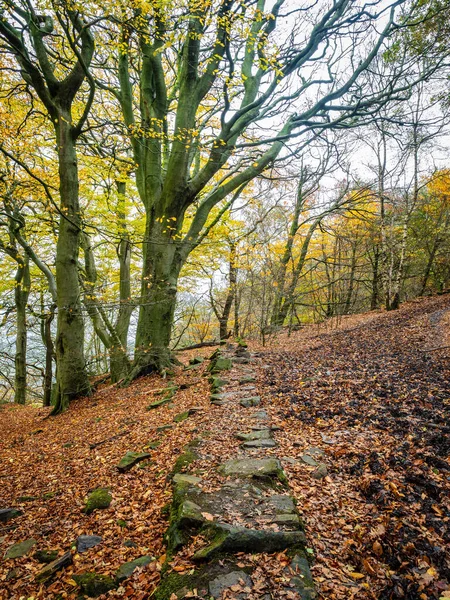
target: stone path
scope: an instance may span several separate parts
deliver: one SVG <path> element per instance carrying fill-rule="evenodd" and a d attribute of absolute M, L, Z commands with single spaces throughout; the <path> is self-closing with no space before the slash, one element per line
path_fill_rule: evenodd
<path fill-rule="evenodd" d="M 215 464 L 214 457 L 208 455 L 209 444 L 201 437 L 188 447 L 178 461 L 173 479 L 173 501 L 171 506 L 169 528 L 166 536 L 168 547 L 168 563 L 175 561 L 188 547 L 194 551 L 193 558 L 196 568 L 186 573 L 177 572 L 168 568 L 154 596 L 155 600 L 170 600 L 185 598 L 225 598 L 270 600 L 284 597 L 292 599 L 311 600 L 316 597 L 307 559 L 306 538 L 279 459 L 275 454 L 277 445 L 267 413 L 263 408 L 254 383 L 256 379 L 253 365 L 260 359 L 243 348 L 229 345 L 213 354 L 208 369 L 212 391 L 211 401 L 217 411 L 217 433 L 222 429 L 232 430 L 235 422 L 239 427 L 232 434 L 240 443 L 235 456 L 226 457 L 215 470 L 215 477 L 205 480 L 201 473 L 209 472 L 208 463 Z M 254 567 L 244 564 L 240 553 L 255 554 L 279 552 L 286 552 L 290 559 L 280 578 L 277 595 L 273 595 L 265 589 L 258 593 Z"/>

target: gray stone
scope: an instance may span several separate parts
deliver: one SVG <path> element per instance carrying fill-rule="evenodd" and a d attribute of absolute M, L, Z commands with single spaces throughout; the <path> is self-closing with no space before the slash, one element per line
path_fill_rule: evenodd
<path fill-rule="evenodd" d="M 252 582 L 249 576 L 243 571 L 233 571 L 225 575 L 221 575 L 212 580 L 209 584 L 209 592 L 214 599 L 217 599 L 221 597 L 223 591 L 230 587 L 235 585 L 239 585 L 242 580 L 243 584 L 243 587 L 252 587 Z"/>
<path fill-rule="evenodd" d="M 245 398 L 241 400 L 240 401 L 240 405 L 246 408 L 256 406 L 260 404 L 261 400 L 262 399 L 258 396 L 254 396 L 254 397 Z"/>
<path fill-rule="evenodd" d="M 43 582 L 48 580 L 54 576 L 58 571 L 72 564 L 72 555 L 70 551 L 65 553 L 65 554 L 51 562 L 38 573 L 35 578 L 37 582 Z"/>
<path fill-rule="evenodd" d="M 225 370 L 227 370 L 231 369 L 232 365 L 232 363 L 231 359 L 223 357 L 219 357 L 212 363 L 212 367 L 211 372 L 214 373 Z"/>
<path fill-rule="evenodd" d="M 279 531 L 250 529 L 243 527 L 234 527 L 227 524 L 214 524 L 209 530 L 203 531 L 206 538 L 210 537 L 211 543 L 196 552 L 193 557 L 193 561 L 203 561 L 224 553 L 249 552 L 265 552 L 269 553 L 306 545 L 306 539 L 305 534 L 301 531 Z"/>
<path fill-rule="evenodd" d="M 289 513 L 293 513 L 295 510 L 295 506 L 293 501 L 291 497 L 287 495 L 278 494 L 272 495 L 269 499 L 269 503 L 274 507 L 277 514 Z"/>
<path fill-rule="evenodd" d="M 316 447 L 310 447 L 305 450 L 305 454 L 307 454 L 317 459 L 317 458 L 321 458 L 325 456 L 325 452 L 323 449 Z"/>
<path fill-rule="evenodd" d="M 38 550 L 33 554 L 33 558 L 37 560 L 39 562 L 48 564 L 56 560 L 58 556 L 58 551 L 56 550 Z"/>
<path fill-rule="evenodd" d="M 102 541 L 102 537 L 95 535 L 80 535 L 76 541 L 76 548 L 78 553 L 82 553 L 95 546 L 100 544 Z"/>
<path fill-rule="evenodd" d="M 117 466 L 118 471 L 122 473 L 130 470 L 134 466 L 138 463 L 142 461 L 151 457 L 151 454 L 144 452 L 138 452 L 128 451 L 123 458 L 122 458 Z"/>
<path fill-rule="evenodd" d="M 239 384 L 242 385 L 243 385 L 255 382 L 256 380 L 256 378 L 252 375 L 248 375 L 243 377 L 239 380 Z"/>
<path fill-rule="evenodd" d="M 281 465 L 278 459 L 272 458 L 266 458 L 264 459 L 232 459 L 223 464 L 219 469 L 225 476 L 256 477 L 277 477 L 282 472 Z"/>
<path fill-rule="evenodd" d="M 247 364 L 251 361 L 250 360 L 249 358 L 239 357 L 234 357 L 231 361 L 235 364 Z"/>
<path fill-rule="evenodd" d="M 271 439 L 258 439 L 251 441 L 243 442 L 241 445 L 242 448 L 248 449 L 271 448 L 273 448 L 277 446 L 277 442 L 275 440 Z"/>
<path fill-rule="evenodd" d="M 7 549 L 5 553 L 5 559 L 13 559 L 21 557 L 26 555 L 36 543 L 36 541 L 33 537 L 22 542 L 14 544 Z"/>
<path fill-rule="evenodd" d="M 178 473 L 174 475 L 173 480 L 176 483 L 181 484 L 196 485 L 201 482 L 202 478 L 187 474 L 182 473 Z"/>
<path fill-rule="evenodd" d="M 261 410 L 256 412 L 251 415 L 250 416 L 251 419 L 266 420 L 268 419 L 268 414 L 265 410 Z"/>
<path fill-rule="evenodd" d="M 282 460 L 291 465 L 296 465 L 300 462 L 299 461 L 291 457 L 282 456 Z"/>
<path fill-rule="evenodd" d="M 198 365 L 203 363 L 204 362 L 204 358 L 200 356 L 198 356 L 190 359 L 189 362 L 190 365 Z"/>
<path fill-rule="evenodd" d="M 304 463 L 310 466 L 316 466 L 319 464 L 313 457 L 308 454 L 304 454 L 300 456 L 300 460 Z"/>
<path fill-rule="evenodd" d="M 137 568 L 145 566 L 149 564 L 154 558 L 147 556 L 142 556 L 132 561 L 122 564 L 117 571 L 115 579 L 117 583 L 119 583 L 130 577 Z"/>
<path fill-rule="evenodd" d="M 22 512 L 14 508 L 6 508 L 4 509 L 0 509 L 0 522 L 6 522 L 22 514 Z"/>
<path fill-rule="evenodd" d="M 324 478 L 328 475 L 327 466 L 323 463 L 319 463 L 318 467 L 311 474 L 314 479 L 318 479 L 319 480 Z"/>
<path fill-rule="evenodd" d="M 298 515 L 291 513 L 287 513 L 285 514 L 281 514 L 277 515 L 273 522 L 279 525 L 293 525 L 298 526 L 300 525 L 300 521 Z"/>
<path fill-rule="evenodd" d="M 172 424 L 165 424 L 167 425 L 160 426 L 156 428 L 156 431 L 161 432 L 174 428 Z"/>
<path fill-rule="evenodd" d="M 248 433 L 239 432 L 235 434 L 235 437 L 243 441 L 250 441 L 263 439 L 267 439 L 271 438 L 271 431 L 266 428 L 264 429 L 258 430 Z"/>

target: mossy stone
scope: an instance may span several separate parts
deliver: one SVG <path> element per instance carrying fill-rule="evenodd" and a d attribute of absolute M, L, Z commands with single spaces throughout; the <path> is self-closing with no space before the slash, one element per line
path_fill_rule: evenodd
<path fill-rule="evenodd" d="M 189 411 L 185 411 L 181 413 L 180 413 L 173 418 L 173 421 L 177 423 L 183 422 L 185 420 L 189 417 Z"/>
<path fill-rule="evenodd" d="M 198 356 L 190 359 L 189 362 L 190 365 L 198 365 L 203 363 L 204 362 L 204 358 L 200 356 Z"/>
<path fill-rule="evenodd" d="M 36 541 L 33 537 L 22 542 L 16 543 L 9 547 L 5 553 L 5 559 L 13 559 L 21 557 L 26 555 L 36 543 Z"/>
<path fill-rule="evenodd" d="M 52 550 L 48 551 L 44 550 L 39 550 L 34 553 L 33 558 L 42 563 L 50 563 L 57 559 L 58 555 L 58 551 L 56 550 Z"/>
<path fill-rule="evenodd" d="M 128 471 L 135 465 L 140 462 L 146 459 L 151 457 L 151 454 L 144 452 L 138 452 L 128 451 L 123 458 L 122 458 L 117 466 L 118 471 L 123 473 Z"/>
<path fill-rule="evenodd" d="M 104 509 L 109 508 L 112 500 L 112 494 L 108 488 L 98 488 L 90 493 L 87 499 L 85 507 L 82 511 L 87 514 L 91 514 L 95 510 L 100 509 Z"/>
<path fill-rule="evenodd" d="M 90 597 L 97 597 L 110 591 L 117 588 L 117 584 L 109 577 L 95 573 L 84 573 L 79 575 L 74 575 L 73 578 L 80 588 L 82 593 L 83 593 Z"/>
<path fill-rule="evenodd" d="M 117 571 L 115 579 L 117 583 L 119 583 L 130 577 L 137 568 L 145 566 L 155 559 L 150 556 L 143 556 L 131 561 L 123 564 Z"/>

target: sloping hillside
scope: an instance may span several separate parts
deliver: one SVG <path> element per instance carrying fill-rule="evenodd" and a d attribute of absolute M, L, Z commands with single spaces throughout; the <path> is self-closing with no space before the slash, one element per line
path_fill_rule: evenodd
<path fill-rule="evenodd" d="M 266 348 L 252 347 L 258 356 L 249 359 L 258 378 L 255 391 L 273 426 L 277 447 L 263 452 L 280 458 L 306 529 L 309 552 L 314 559 L 313 573 L 320 598 L 436 599 L 449 597 L 449 435 L 450 387 L 449 383 L 450 297 L 444 296 L 407 304 L 394 313 L 371 313 L 348 318 L 335 329 L 311 326 L 289 336 L 282 334 Z M 159 582 L 162 568 L 184 574 L 196 568 L 188 547 L 178 559 L 167 565 L 163 536 L 168 526 L 166 506 L 171 499 L 171 471 L 184 446 L 200 436 L 206 440 L 194 465 L 217 485 L 221 476 L 212 474 L 216 462 L 243 452 L 234 432 L 254 409 L 242 407 L 227 413 L 227 406 L 211 403 L 205 361 L 185 370 L 179 369 L 170 381 L 148 376 L 126 389 L 104 385 L 92 398 L 75 401 L 67 413 L 47 420 L 47 409 L 3 405 L 0 410 L 0 509 L 13 507 L 22 513 L 0 523 L 0 547 L 2 555 L 17 543 L 35 540 L 22 557 L 3 559 L 0 564 L 0 598 L 78 598 L 80 593 L 75 576 L 91 571 L 114 579 L 120 566 L 144 555 L 151 558 L 102 597 L 149 598 Z M 283 571 L 275 567 L 286 564 L 286 554 L 273 553 L 258 562 L 266 567 L 259 581 L 246 581 L 245 592 L 236 584 L 223 592 L 225 598 L 279 598 Z M 61 557 L 70 550 L 72 562 L 43 584 L 35 579 L 45 566 L 42 551 L 54 551 Z M 83 512 L 89 493 L 98 488 L 109 489 L 110 507 L 87 514 Z M 119 473 L 117 466 L 127 452 L 148 452 L 134 468 Z M 85 552 L 77 538 L 86 534 L 101 537 Z M 242 554 L 241 563 L 259 560 Z M 194 354 L 183 353 L 186 363 Z M 190 589 L 184 597 L 196 597 Z"/>

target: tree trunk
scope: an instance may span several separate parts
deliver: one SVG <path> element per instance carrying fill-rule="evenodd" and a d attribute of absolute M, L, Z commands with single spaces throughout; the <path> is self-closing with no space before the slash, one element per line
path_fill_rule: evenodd
<path fill-rule="evenodd" d="M 223 311 L 219 319 L 219 340 L 225 340 L 228 335 L 228 323 L 231 312 L 232 305 L 236 295 L 237 270 L 236 265 L 236 245 L 230 242 L 229 274 L 229 285 Z"/>
<path fill-rule="evenodd" d="M 18 265 L 18 267 L 15 279 L 16 283 L 15 292 L 16 316 L 16 341 L 15 364 L 15 402 L 23 405 L 26 403 L 27 381 L 26 359 L 27 341 L 26 307 L 30 291 L 30 282 L 29 259 L 25 256 L 22 263 Z"/>
<path fill-rule="evenodd" d="M 379 298 L 379 258 L 380 252 L 378 246 L 376 246 L 374 252 L 374 258 L 372 262 L 372 286 L 371 301 L 370 310 L 375 310 L 378 308 Z"/>
<path fill-rule="evenodd" d="M 146 234 L 143 252 L 143 270 L 140 307 L 136 338 L 136 346 L 134 366 L 126 381 L 130 381 L 139 376 L 147 374 L 153 371 L 164 372 L 172 365 L 173 359 L 169 346 L 176 303 L 177 284 L 179 275 L 183 262 L 177 244 L 172 238 L 166 224 L 159 220 L 149 218 L 147 223 Z"/>
<path fill-rule="evenodd" d="M 78 193 L 79 193 L 77 158 L 70 122 L 70 114 L 61 114 L 56 129 L 59 161 L 60 195 L 61 212 L 56 253 L 57 306 L 58 310 L 56 344 L 57 370 L 53 414 L 57 414 L 67 408 L 71 400 L 79 396 L 90 394 L 90 386 L 87 375 L 84 353 L 84 325 L 80 299 L 80 290 L 78 276 L 78 262 L 80 227 L 81 223 Z"/>
<path fill-rule="evenodd" d="M 117 181 L 116 183 L 118 194 L 118 206 L 117 215 L 120 237 L 120 241 L 117 252 L 119 263 L 119 274 L 120 278 L 119 287 L 119 309 L 115 325 L 115 329 L 121 344 L 119 349 L 115 343 L 110 350 L 110 362 L 111 382 L 116 383 L 127 375 L 130 369 L 130 365 L 127 354 L 128 338 L 128 333 L 133 306 L 131 302 L 131 282 L 130 278 L 131 246 L 126 226 L 125 198 L 126 186 L 125 182 Z"/>

